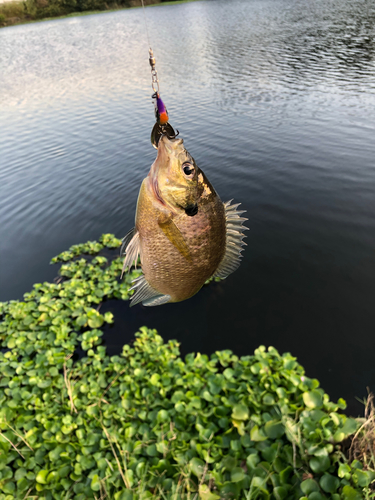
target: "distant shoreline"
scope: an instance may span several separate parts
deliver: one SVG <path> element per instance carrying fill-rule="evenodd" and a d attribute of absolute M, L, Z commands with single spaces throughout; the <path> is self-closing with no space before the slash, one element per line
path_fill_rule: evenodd
<path fill-rule="evenodd" d="M 96 10 L 78 11 L 49 17 L 45 17 L 34 19 L 29 15 L 24 12 L 24 2 L 11 0 L 0 3 L 0 29 L 21 24 L 27 24 L 54 20 L 75 17 L 85 16 L 98 14 L 111 13 L 124 10 L 135 9 L 141 8 L 143 5 L 131 5 L 124 7 L 111 8 L 100 10 Z M 167 5 L 173 5 L 198 1 L 200 0 L 172 0 L 170 1 L 159 1 L 145 5 L 145 7 L 151 7 Z M 14 15 L 8 15 L 10 14 L 16 14 Z"/>

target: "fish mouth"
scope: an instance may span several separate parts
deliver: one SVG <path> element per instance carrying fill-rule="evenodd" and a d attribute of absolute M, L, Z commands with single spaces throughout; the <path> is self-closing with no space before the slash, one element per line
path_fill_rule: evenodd
<path fill-rule="evenodd" d="M 158 182 L 158 174 L 161 169 L 168 168 L 170 161 L 170 156 L 176 156 L 180 154 L 185 151 L 182 138 L 169 138 L 164 134 L 160 139 L 158 144 L 157 155 L 155 160 L 151 167 L 149 174 L 150 182 L 153 193 L 156 199 L 164 206 L 167 206 L 160 193 Z"/>
<path fill-rule="evenodd" d="M 163 135 L 160 139 L 159 141 L 158 148 L 158 157 L 159 155 L 159 150 L 161 150 L 170 154 L 174 153 L 173 152 L 177 153 L 179 149 L 184 149 L 183 146 L 183 139 L 181 138 L 168 138 L 167 135 Z"/>

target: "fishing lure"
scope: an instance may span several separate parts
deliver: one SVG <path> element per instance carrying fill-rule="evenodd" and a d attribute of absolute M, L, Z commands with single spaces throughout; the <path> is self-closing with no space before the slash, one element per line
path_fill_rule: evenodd
<path fill-rule="evenodd" d="M 156 100 L 155 101 L 155 115 L 157 123 L 161 125 L 164 125 L 168 123 L 169 118 L 167 110 L 158 92 L 157 92 L 151 97 Z"/>
<path fill-rule="evenodd" d="M 156 122 L 151 133 L 151 144 L 157 149 L 160 138 L 164 135 L 171 139 L 178 137 L 179 132 L 174 130 L 172 126 L 169 123 L 169 117 L 168 112 L 164 103 L 160 96 L 160 86 L 157 73 L 155 58 L 151 46 L 149 49 L 149 62 L 151 67 L 152 83 L 152 88 L 155 93 L 151 96 L 154 100 L 155 114 Z"/>

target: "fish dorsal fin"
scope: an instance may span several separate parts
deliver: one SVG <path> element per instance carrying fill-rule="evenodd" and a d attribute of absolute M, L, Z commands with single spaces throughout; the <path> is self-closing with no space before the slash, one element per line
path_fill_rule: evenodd
<path fill-rule="evenodd" d="M 145 278 L 143 274 L 133 281 L 134 285 L 129 290 L 135 290 L 135 292 L 131 299 L 131 303 L 130 306 L 134 306 L 140 302 L 146 306 L 152 306 L 161 305 L 166 303 L 170 301 L 171 297 L 169 295 L 165 295 L 161 294 L 153 288 L 151 286 Z"/>
<path fill-rule="evenodd" d="M 178 228 L 172 218 L 168 218 L 167 220 L 158 222 L 159 227 L 160 227 L 169 240 L 188 261 L 192 260 L 188 245 L 186 243 L 183 236 Z"/>
<path fill-rule="evenodd" d="M 134 261 L 135 268 L 140 254 L 140 246 L 139 233 L 134 227 L 123 239 L 121 250 L 121 255 L 125 255 L 122 271 L 121 278 L 126 268 L 130 269 Z"/>
<path fill-rule="evenodd" d="M 232 199 L 224 204 L 226 220 L 226 247 L 224 256 L 213 276 L 216 277 L 225 278 L 239 267 L 242 257 L 241 252 L 246 244 L 243 240 L 245 236 L 242 232 L 249 229 L 242 224 L 248 219 L 241 217 L 241 214 L 245 212 L 236 210 L 240 204 L 231 205 Z"/>

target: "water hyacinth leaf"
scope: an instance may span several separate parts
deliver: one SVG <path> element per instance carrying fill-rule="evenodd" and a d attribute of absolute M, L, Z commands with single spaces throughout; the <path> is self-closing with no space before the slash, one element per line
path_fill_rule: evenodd
<path fill-rule="evenodd" d="M 318 390 L 314 390 L 309 392 L 304 392 L 302 396 L 304 402 L 307 407 L 313 409 L 317 408 L 321 408 L 323 404 L 323 399 L 321 394 Z"/>
<path fill-rule="evenodd" d="M 316 481 L 310 478 L 308 478 L 301 483 L 300 487 L 302 491 L 305 495 L 309 495 L 311 493 L 315 491 L 319 491 L 319 486 Z"/>
<path fill-rule="evenodd" d="M 280 481 L 283 484 L 288 484 L 289 479 L 293 472 L 293 468 L 290 466 L 287 467 L 281 471 L 279 475 Z"/>
<path fill-rule="evenodd" d="M 155 386 L 158 385 L 160 379 L 160 375 L 158 373 L 154 373 L 150 378 L 150 383 Z M 172 397 L 172 402 L 174 402 L 175 403 L 179 401 L 179 399 L 173 399 Z M 183 398 L 183 393 L 181 393 L 182 395 Z"/>
<path fill-rule="evenodd" d="M 109 311 L 104 314 L 104 321 L 107 323 L 112 324 L 114 321 L 114 316 L 112 312 Z"/>
<path fill-rule="evenodd" d="M 133 500 L 134 498 L 133 492 L 131 490 L 127 489 L 124 490 L 116 493 L 115 492 L 114 499 L 115 500 Z M 146 496 L 144 496 L 144 498 L 149 498 Z"/>
<path fill-rule="evenodd" d="M 236 458 L 230 455 L 226 455 L 222 461 L 222 467 L 228 471 L 230 471 L 236 466 L 237 462 Z"/>
<path fill-rule="evenodd" d="M 347 480 L 349 480 L 351 476 L 351 469 L 349 465 L 345 463 L 344 464 L 340 464 L 338 470 L 338 475 L 340 478 L 344 478 Z"/>
<path fill-rule="evenodd" d="M 98 475 L 96 474 L 92 477 L 91 484 L 91 489 L 94 491 L 99 491 L 100 489 L 100 479 Z"/>
<path fill-rule="evenodd" d="M 147 455 L 151 457 L 154 457 L 158 455 L 158 452 L 155 444 L 150 444 L 152 445 L 147 446 L 146 451 Z"/>
<path fill-rule="evenodd" d="M 203 484 L 201 485 L 199 485 L 199 498 L 202 500 L 220 500 L 220 496 L 211 492 L 208 486 L 209 485 Z"/>
<path fill-rule="evenodd" d="M 235 428 L 237 428 L 237 430 L 240 436 L 244 436 L 245 434 L 245 423 L 242 421 L 237 421 L 232 419 L 232 423 Z M 226 425 L 226 420 L 228 419 L 221 419 L 221 422 L 225 421 L 224 428 Z"/>
<path fill-rule="evenodd" d="M 265 423 L 264 429 L 265 433 L 269 438 L 273 439 L 277 439 L 281 437 L 284 434 L 285 430 L 283 423 L 279 421 L 273 420 L 271 420 Z"/>
<path fill-rule="evenodd" d="M 47 477 L 49 473 L 49 471 L 47 470 L 40 470 L 37 475 L 36 478 L 36 482 L 40 484 L 47 484 Z"/>
<path fill-rule="evenodd" d="M 10 498 L 9 500 L 14 498 L 13 495 L 15 491 L 16 488 L 14 482 L 10 481 L 9 481 L 3 485 L 2 488 L 3 492 L 7 494 L 9 494 Z M 7 497 L 6 498 L 7 500 Z"/>
<path fill-rule="evenodd" d="M 199 478 L 203 475 L 205 467 L 205 463 L 200 459 L 196 457 L 195 457 L 191 459 L 189 463 L 190 469 L 193 474 Z"/>
<path fill-rule="evenodd" d="M 260 460 L 258 454 L 254 453 L 249 455 L 248 456 L 246 460 L 246 464 L 249 470 L 255 469 Z"/>
<path fill-rule="evenodd" d="M 238 404 L 233 407 L 232 415 L 232 419 L 240 421 L 247 420 L 249 419 L 249 411 L 248 407 L 242 404 Z"/>
<path fill-rule="evenodd" d="M 350 435 L 355 433 L 358 427 L 358 424 L 356 420 L 352 418 L 346 418 L 344 425 L 334 433 L 334 439 L 335 443 L 343 441 L 344 439 Z"/>
<path fill-rule="evenodd" d="M 168 412 L 165 410 L 160 410 L 157 415 L 157 421 L 160 422 L 166 422 L 170 420 L 170 418 Z"/>
<path fill-rule="evenodd" d="M 267 489 L 266 484 L 266 479 L 258 476 L 254 476 L 251 482 L 251 487 L 257 489 L 258 489 L 264 494 L 266 499 L 270 498 L 270 495 Z"/>
<path fill-rule="evenodd" d="M 334 493 L 336 492 L 338 488 L 340 483 L 338 478 L 329 474 L 324 474 L 320 479 L 319 483 L 322 489 L 327 493 Z"/>
<path fill-rule="evenodd" d="M 245 478 L 245 474 L 243 469 L 239 467 L 236 467 L 231 470 L 231 481 L 235 483 L 241 481 Z"/>
<path fill-rule="evenodd" d="M 132 469 L 127 469 L 125 473 L 125 475 L 126 483 L 131 487 L 133 486 L 134 480 L 134 473 Z"/>
<path fill-rule="evenodd" d="M 288 495 L 288 490 L 284 487 L 282 486 L 278 486 L 273 489 L 273 493 L 275 497 L 276 500 L 282 500 L 286 499 Z"/>
<path fill-rule="evenodd" d="M 368 487 L 370 484 L 375 478 L 375 472 L 371 471 L 355 470 L 353 474 L 353 477 L 356 482 L 363 488 Z"/>
<path fill-rule="evenodd" d="M 92 310 L 87 313 L 88 320 L 88 324 L 91 328 L 96 329 L 94 328 L 99 328 L 103 325 L 104 321 L 104 317 L 96 311 Z"/>
<path fill-rule="evenodd" d="M 321 457 L 316 457 L 312 458 L 309 462 L 309 464 L 312 470 L 316 473 L 320 473 L 325 471 L 329 468 L 331 464 L 330 460 L 328 456 L 323 456 Z"/>
<path fill-rule="evenodd" d="M 352 487 L 349 485 L 345 485 L 342 490 L 341 497 L 342 495 L 342 500 L 363 500 L 363 496 L 357 491 Z"/>
<path fill-rule="evenodd" d="M 325 500 L 326 497 L 322 494 L 320 492 L 314 491 L 308 497 L 309 500 Z"/>
<path fill-rule="evenodd" d="M 266 394 L 262 399 L 263 404 L 268 405 L 274 405 L 275 403 L 275 399 L 273 395 L 271 394 Z"/>
<path fill-rule="evenodd" d="M 231 499 L 235 500 L 238 498 L 239 488 L 238 483 L 232 483 L 228 481 L 224 483 L 222 487 L 220 489 L 220 498 L 227 499 Z"/>
<path fill-rule="evenodd" d="M 263 432 L 257 425 L 254 425 L 250 432 L 250 437 L 252 441 L 259 442 L 263 441 L 267 439 L 267 437 Z"/>

